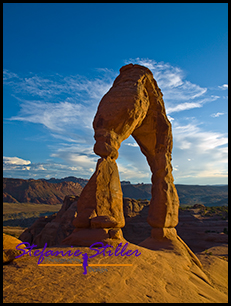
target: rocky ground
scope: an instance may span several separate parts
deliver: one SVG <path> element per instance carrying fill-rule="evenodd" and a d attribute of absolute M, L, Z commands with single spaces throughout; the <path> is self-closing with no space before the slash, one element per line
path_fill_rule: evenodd
<path fill-rule="evenodd" d="M 111 264 L 113 265 L 118 264 L 118 266 L 92 266 L 93 270 L 84 275 L 82 266 L 40 266 L 37 264 L 38 258 L 33 256 L 26 256 L 22 257 L 8 265 L 4 265 L 3 270 L 3 276 L 4 280 L 3 289 L 3 302 L 22 303 L 47 303 L 64 302 L 71 303 L 94 302 L 98 303 L 121 302 L 133 303 L 134 302 L 159 302 L 176 303 L 180 302 L 184 303 L 215 302 L 219 303 L 226 302 L 228 293 L 227 280 L 228 263 L 222 256 L 214 255 L 200 254 L 199 257 L 203 265 L 203 271 L 187 259 L 179 255 L 177 251 L 158 250 L 154 251 L 131 244 L 128 249 L 134 250 L 137 249 L 142 254 L 137 257 L 133 256 L 129 257 L 114 257 L 116 256 L 94 258 L 89 263 L 89 267 L 91 264 L 102 265 Z M 77 249 L 83 252 L 89 253 L 89 248 L 85 247 L 75 247 L 72 251 Z M 223 252 L 227 254 L 227 248 L 223 245 Z M 62 250 L 65 248 L 48 248 L 54 250 Z M 121 266 L 126 264 L 131 266 Z"/>
<path fill-rule="evenodd" d="M 86 302 L 165 302 L 169 303 L 180 302 L 186 303 L 190 302 L 227 302 L 228 288 L 228 222 L 226 217 L 218 211 L 209 212 L 202 208 L 195 208 L 180 210 L 179 221 L 177 228 L 178 234 L 196 254 L 202 264 L 202 270 L 181 250 L 177 248 L 170 250 L 164 249 L 152 250 L 136 245 L 149 236 L 151 228 L 146 221 L 148 203 L 143 203 L 127 200 L 125 207 L 126 217 L 126 225 L 123 230 L 124 236 L 129 243 L 128 249 L 134 250 L 138 249 L 141 255 L 137 257 L 133 255 L 129 257 L 125 256 L 106 256 L 100 255 L 89 260 L 89 265 L 96 264 L 101 266 L 91 266 L 86 276 L 83 272 L 82 263 L 74 262 L 80 266 L 37 266 L 38 257 L 25 255 L 7 265 L 3 266 L 3 302 L 75 302 L 79 303 Z M 75 247 L 70 250 L 78 250 L 92 254 L 88 247 Z M 64 246 L 46 248 L 48 250 L 65 250 Z M 57 258 L 62 259 L 61 254 Z"/>

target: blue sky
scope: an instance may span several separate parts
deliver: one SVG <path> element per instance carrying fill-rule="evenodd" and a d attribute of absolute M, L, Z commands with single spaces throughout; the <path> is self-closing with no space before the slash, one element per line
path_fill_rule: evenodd
<path fill-rule="evenodd" d="M 25 178 L 43 178 L 72 176 L 90 178 L 95 168 L 98 157 L 93 151 L 94 141 L 92 123 L 97 107 L 103 95 L 107 92 L 122 66 L 131 62 L 143 65 L 150 69 L 162 91 L 167 114 L 172 124 L 174 145 L 172 156 L 173 174 L 176 184 L 227 184 L 228 102 L 228 4 L 224 3 L 169 4 L 143 3 L 126 3 L 48 4 L 26 4 L 4 3 L 3 9 L 3 177 Z M 130 137 L 122 143 L 117 161 L 121 180 L 128 180 L 134 183 L 141 182 L 150 183 L 151 174 L 145 158 L 133 138 Z"/>

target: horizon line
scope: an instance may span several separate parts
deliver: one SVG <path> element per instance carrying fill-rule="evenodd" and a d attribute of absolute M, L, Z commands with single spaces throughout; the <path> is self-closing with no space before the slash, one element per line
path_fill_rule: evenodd
<path fill-rule="evenodd" d="M 90 177 L 89 179 L 85 179 L 80 177 L 76 177 L 71 175 L 63 178 L 58 178 L 52 177 L 48 179 L 42 178 L 23 178 L 7 177 L 3 177 L 3 179 L 5 178 L 27 180 L 43 180 L 47 181 L 51 179 L 55 179 L 59 180 L 71 177 L 73 177 L 77 179 L 87 180 L 89 181 Z M 202 186 L 225 186 L 229 184 L 227 183 L 222 183 L 206 184 L 190 184 L 178 183 L 174 183 L 174 185 L 185 185 Z M 132 183 L 129 181 L 128 181 L 123 180 L 119 182 L 121 183 L 122 182 L 130 182 L 126 184 L 123 185 L 136 185 L 140 184 L 147 185 L 152 185 L 152 184 L 151 180 L 150 183 L 142 183 L 144 182 L 138 183 Z"/>

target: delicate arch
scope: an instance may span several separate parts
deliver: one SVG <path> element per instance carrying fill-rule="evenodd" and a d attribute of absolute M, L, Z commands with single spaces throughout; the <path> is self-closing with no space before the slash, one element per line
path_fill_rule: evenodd
<path fill-rule="evenodd" d="M 151 72 L 148 68 L 138 65 L 129 64 L 120 69 L 120 74 L 114 82 L 112 87 L 102 99 L 99 106 L 93 122 L 96 143 L 94 147 L 94 152 L 104 158 L 109 156 L 113 159 L 118 158 L 118 150 L 122 141 L 132 135 L 138 144 L 142 152 L 146 157 L 152 173 L 152 198 L 150 204 L 148 219 L 149 224 L 153 227 L 175 227 L 178 222 L 178 213 L 179 201 L 176 189 L 173 181 L 171 161 L 172 143 L 172 135 L 171 124 L 167 118 L 161 92 Z"/>
<path fill-rule="evenodd" d="M 100 101 L 93 123 L 95 133 L 94 137 L 96 141 L 94 148 L 95 153 L 102 157 L 97 161 L 96 170 L 83 190 L 77 204 L 77 215 L 72 223 L 76 228 L 71 235 L 64 240 L 65 243 L 75 245 L 90 245 L 95 242 L 102 241 L 112 244 L 124 239 L 121 229 L 125 224 L 123 212 L 123 197 L 116 160 L 118 156 L 118 150 L 123 140 L 132 135 L 140 147 L 141 151 L 146 157 L 152 173 L 152 194 L 147 221 L 153 228 L 151 237 L 170 235 L 176 235 L 175 227 L 178 222 L 178 212 L 179 202 L 176 190 L 173 182 L 171 162 L 172 140 L 171 125 L 166 115 L 161 91 L 148 68 L 138 65 L 129 64 L 120 69 L 120 74 L 115 80 L 113 85 Z"/>

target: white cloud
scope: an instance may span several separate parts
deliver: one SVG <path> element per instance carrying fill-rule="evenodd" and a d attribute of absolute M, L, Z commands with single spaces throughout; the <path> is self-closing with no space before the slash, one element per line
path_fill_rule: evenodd
<path fill-rule="evenodd" d="M 68 128 L 72 127 L 74 129 L 76 125 L 81 126 L 82 129 L 91 127 L 91 123 L 94 115 L 94 111 L 91 107 L 80 104 L 76 104 L 65 101 L 66 102 L 52 103 L 40 101 L 28 101 L 20 99 L 22 103 L 20 113 L 16 116 L 11 117 L 10 120 L 14 120 L 35 123 L 43 124 L 47 128 L 53 132 L 64 132 Z"/>
<path fill-rule="evenodd" d="M 125 166 L 118 160 L 117 163 L 120 176 L 120 180 L 125 180 L 134 181 L 134 178 L 138 179 L 137 183 L 140 182 L 144 179 L 146 179 L 145 180 L 150 178 L 150 172 L 148 172 L 144 170 L 139 168 L 139 165 L 138 167 L 134 167 L 136 166 L 130 164 Z"/>
<path fill-rule="evenodd" d="M 65 161 L 67 170 L 75 171 L 77 172 L 79 177 L 83 176 L 89 178 L 92 174 L 92 169 L 95 169 L 97 161 L 100 157 L 94 154 L 93 149 L 93 142 L 92 145 L 86 144 L 77 144 L 61 146 L 57 149 L 55 147 L 51 149 L 56 153 L 51 153 L 51 157 L 60 159 Z"/>
<path fill-rule="evenodd" d="M 136 143 L 125 143 L 125 145 L 134 147 L 138 147 L 140 146 Z"/>
<path fill-rule="evenodd" d="M 25 171 L 26 170 L 30 170 L 31 166 L 27 166 L 30 165 L 31 165 L 31 161 L 22 159 L 23 158 L 13 157 L 9 157 L 3 156 L 3 169 L 4 171 L 19 170 Z"/>
<path fill-rule="evenodd" d="M 180 126 L 179 124 L 175 123 L 173 126 L 174 133 L 175 147 L 178 147 L 182 149 L 181 144 L 183 142 L 184 142 L 188 143 L 187 148 L 185 146 L 183 149 L 188 149 L 192 147 L 197 150 L 199 150 L 200 155 L 201 153 L 209 150 L 214 149 L 220 146 L 229 144 L 228 143 L 228 137 L 221 133 L 214 132 L 210 131 L 204 131 L 198 126 L 194 123 L 188 123 L 190 124 Z"/>
<path fill-rule="evenodd" d="M 205 98 L 201 99 L 200 99 L 195 102 L 186 102 L 174 105 L 172 103 L 172 106 L 167 106 L 166 109 L 167 114 L 175 112 L 179 112 L 181 111 L 188 110 L 196 108 L 200 108 L 203 107 L 204 104 L 210 102 L 217 100 L 219 98 L 220 98 L 219 96 L 211 95 Z"/>
<path fill-rule="evenodd" d="M 44 77 L 36 75 L 31 75 L 27 77 L 20 77 L 11 72 L 4 70 L 4 85 L 11 86 L 14 91 L 14 96 L 20 103 L 21 110 L 18 115 L 12 117 L 8 120 L 15 120 L 42 124 L 51 131 L 56 133 L 56 137 L 72 127 L 72 130 L 79 129 L 83 130 L 92 129 L 92 122 L 99 102 L 104 94 L 108 91 L 112 84 L 115 73 L 107 69 L 101 69 L 104 77 L 99 77 L 91 80 L 79 75 L 63 77 L 57 74 Z"/>
<path fill-rule="evenodd" d="M 25 170 L 29 171 L 30 170 L 37 171 L 41 170 L 44 171 L 48 170 L 42 164 L 38 163 L 37 164 L 31 163 L 31 161 L 16 157 L 5 157 L 4 155 L 3 160 L 3 170 L 6 171 L 10 171 L 14 170 L 19 171 L 25 171 Z M 31 166 L 28 166 L 29 165 Z"/>
<path fill-rule="evenodd" d="M 51 136 L 57 139 L 60 139 L 66 141 L 64 142 L 75 143 L 84 143 L 82 144 L 86 143 L 86 140 L 85 139 L 81 139 L 77 138 L 77 135 L 73 133 L 71 134 L 74 134 L 73 137 L 69 137 L 72 135 L 68 136 L 59 134 L 51 133 Z"/>
<path fill-rule="evenodd" d="M 169 121 L 172 123 L 172 121 L 175 119 L 169 115 L 167 115 Z"/>
<path fill-rule="evenodd" d="M 223 90 L 227 90 L 228 88 L 228 84 L 224 84 L 220 86 L 217 87 Z"/>
<path fill-rule="evenodd" d="M 13 79 L 20 79 L 18 75 L 15 73 L 11 72 L 8 70 L 4 69 L 3 72 L 3 81 L 6 85 L 7 82 L 9 84 L 12 80 Z"/>
<path fill-rule="evenodd" d="M 218 113 L 211 114 L 211 117 L 216 118 L 214 117 L 218 117 L 225 114 L 226 113 L 220 112 L 216 112 Z"/>
<path fill-rule="evenodd" d="M 39 164 L 41 165 L 37 165 L 37 167 L 34 167 L 34 170 L 39 170 L 46 171 L 47 169 L 43 166 L 45 165 Z"/>
<path fill-rule="evenodd" d="M 177 173 L 174 174 L 176 182 L 187 183 L 194 180 L 200 184 L 206 181 L 208 183 L 216 183 L 215 179 L 220 178 L 224 180 L 227 176 L 227 161 L 228 157 L 227 150 L 228 139 L 227 134 L 210 131 L 206 131 L 201 128 L 199 123 L 191 122 L 185 125 L 181 125 L 175 120 L 173 124 L 174 143 L 173 158 L 173 163 L 179 165 Z M 190 158 L 186 157 L 190 155 Z M 210 179 L 214 177 L 214 180 Z"/>
<path fill-rule="evenodd" d="M 88 179 L 92 174 L 94 170 L 96 163 L 91 163 L 94 168 L 90 168 L 86 160 L 80 158 L 79 163 L 77 161 L 73 162 L 73 165 L 62 164 L 60 163 L 56 163 L 52 161 L 43 163 L 32 163 L 29 165 L 9 164 L 3 163 L 3 169 L 4 177 L 18 177 L 26 179 L 34 177 L 42 178 L 59 177 L 74 176 Z"/>
<path fill-rule="evenodd" d="M 188 110 L 194 108 L 198 108 L 202 107 L 202 104 L 200 103 L 194 102 L 188 103 L 190 102 L 184 102 L 186 103 L 182 103 L 172 107 L 168 107 L 167 110 L 166 110 L 168 114 L 175 112 L 183 111 L 184 110 Z"/>
<path fill-rule="evenodd" d="M 95 162 L 88 156 L 87 155 L 83 155 L 71 154 L 71 152 L 68 156 L 69 161 L 72 162 L 72 163 L 77 165 L 81 165 L 81 167 L 87 166 L 87 167 L 91 166 L 95 166 Z"/>
<path fill-rule="evenodd" d="M 9 165 L 27 165 L 31 164 L 31 161 L 22 159 L 23 158 L 13 157 L 7 157 L 3 156 L 3 163 Z"/>

